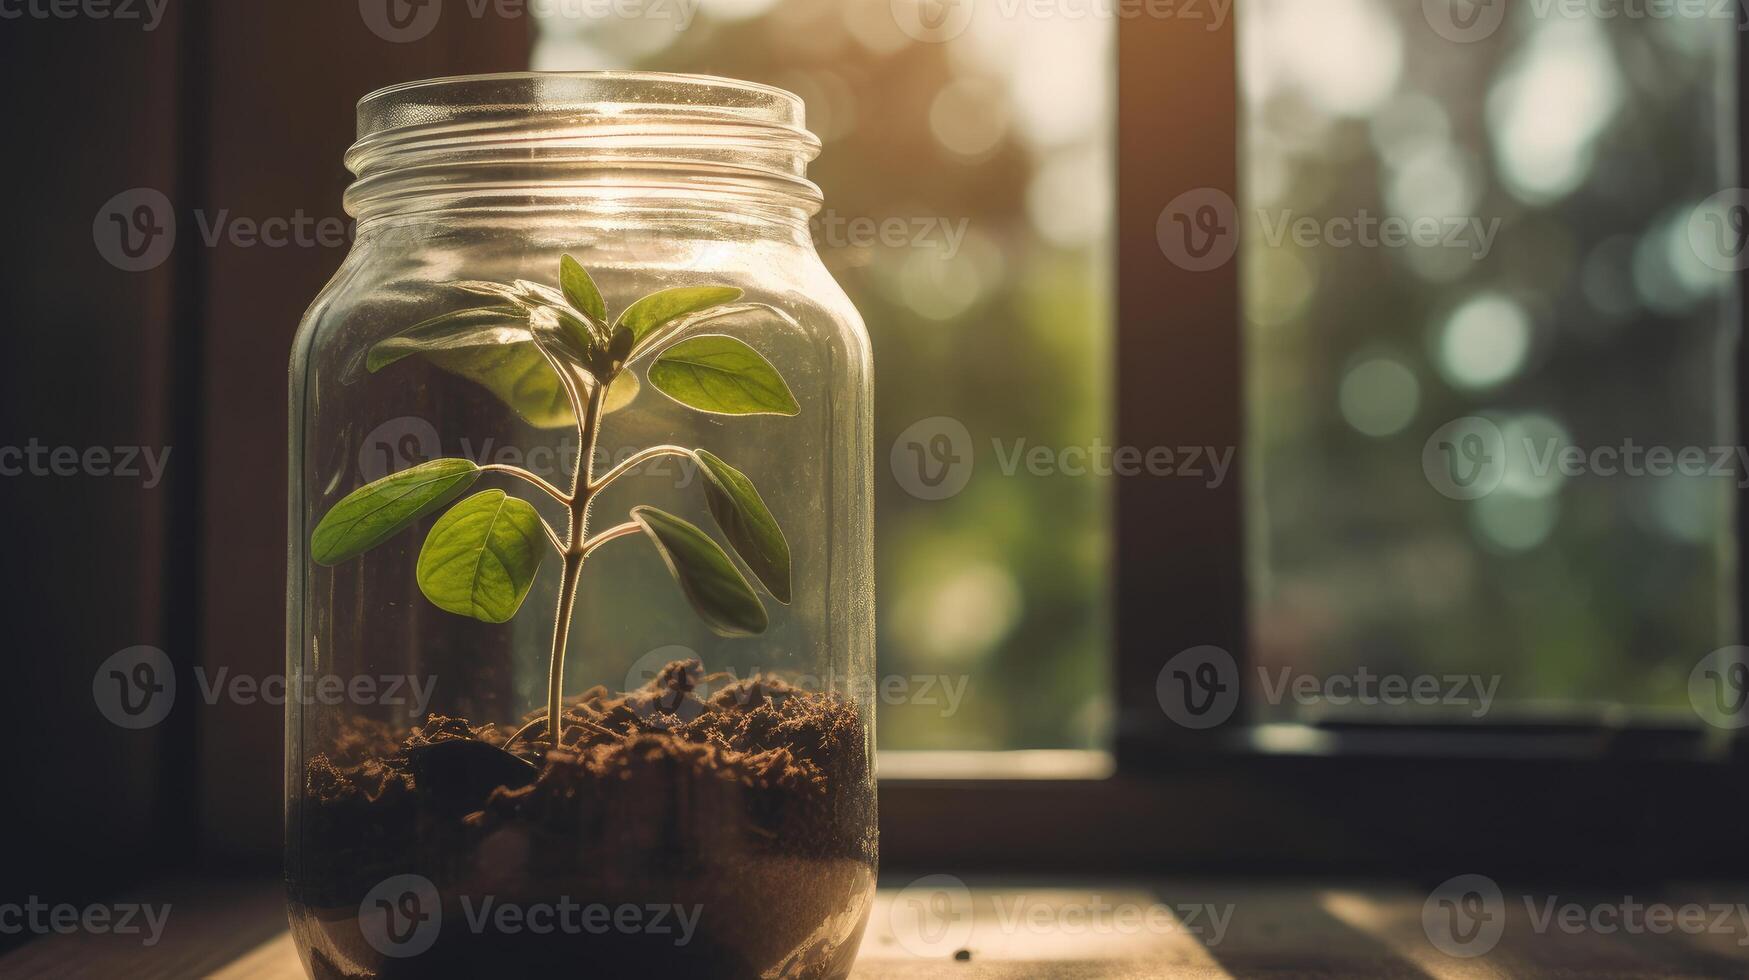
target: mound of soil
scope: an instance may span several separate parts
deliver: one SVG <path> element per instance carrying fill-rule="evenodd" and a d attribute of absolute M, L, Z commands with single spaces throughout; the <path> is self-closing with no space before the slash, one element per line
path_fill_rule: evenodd
<path fill-rule="evenodd" d="M 381 723 L 353 718 L 307 763 L 289 850 L 288 883 L 295 929 L 308 967 L 318 977 L 526 976 L 546 968 L 567 976 L 836 977 L 846 975 L 869 910 L 876 858 L 875 811 L 868 733 L 856 705 L 835 694 L 806 691 L 769 677 L 735 681 L 707 694 L 698 660 L 672 662 L 644 688 L 617 694 L 598 686 L 564 703 L 559 749 L 550 749 L 542 725 L 512 743 L 510 731 L 437 715 L 399 736 Z M 431 882 L 422 899 L 383 895 L 383 883 L 409 874 Z"/>

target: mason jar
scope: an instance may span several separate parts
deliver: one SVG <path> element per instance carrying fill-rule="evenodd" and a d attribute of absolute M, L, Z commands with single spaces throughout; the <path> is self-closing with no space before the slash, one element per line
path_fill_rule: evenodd
<path fill-rule="evenodd" d="M 804 169 L 819 147 L 793 94 L 722 78 L 641 73 L 527 73 L 425 80 L 376 91 L 360 101 L 346 208 L 358 221 L 354 247 L 303 319 L 291 357 L 286 868 L 290 920 L 306 969 L 316 977 L 554 976 L 841 977 L 847 974 L 872 904 L 877 852 L 874 746 L 870 349 L 860 317 L 815 254 L 807 224 L 822 202 Z"/>

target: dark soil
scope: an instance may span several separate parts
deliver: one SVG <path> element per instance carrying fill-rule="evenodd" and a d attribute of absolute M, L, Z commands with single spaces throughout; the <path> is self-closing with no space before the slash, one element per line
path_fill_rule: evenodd
<path fill-rule="evenodd" d="M 506 748 L 511 732 L 432 714 L 421 727 L 398 735 L 380 723 L 352 718 L 327 740 L 331 749 L 308 760 L 289 844 L 288 880 L 293 922 L 307 965 L 317 977 L 622 977 L 838 977 L 846 974 L 868 914 L 876 857 L 875 812 L 867 730 L 855 705 L 835 694 L 805 691 L 769 677 L 735 681 L 707 695 L 698 660 L 675 662 L 644 688 L 618 695 L 598 686 L 565 703 L 560 750 L 549 750 L 540 725 Z M 361 904 L 381 882 L 407 873 L 431 880 L 442 905 L 431 943 L 416 939 L 386 955 L 361 932 Z M 561 915 L 566 906 L 640 910 L 632 926 L 606 926 L 603 919 Z M 481 919 L 485 901 L 517 909 L 511 926 Z"/>

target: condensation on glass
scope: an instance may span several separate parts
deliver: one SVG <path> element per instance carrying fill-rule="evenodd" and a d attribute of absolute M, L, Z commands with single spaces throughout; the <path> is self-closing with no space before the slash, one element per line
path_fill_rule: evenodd
<path fill-rule="evenodd" d="M 805 168 L 818 149 L 796 97 L 777 89 L 708 77 L 629 73 L 528 74 L 431 80 L 381 90 L 360 101 L 347 210 L 359 220 L 356 244 L 302 322 L 291 361 L 288 659 L 286 877 L 293 930 L 308 971 L 322 977 L 594 975 L 844 977 L 872 904 L 875 862 L 870 348 L 859 316 L 817 257 L 807 227 L 822 201 Z M 571 577 L 577 580 L 564 645 L 558 748 L 548 734 L 556 624 Z M 660 304 L 615 322 L 636 299 L 684 287 L 723 287 L 720 294 L 681 293 L 680 315 Z M 603 300 L 597 317 L 560 268 L 572 256 Z M 441 475 L 413 487 L 395 477 L 442 460 Z M 788 556 L 779 562 L 758 511 L 777 527 Z M 623 362 L 612 384 L 591 386 L 592 370 Z M 573 536 L 580 487 L 589 492 L 586 524 Z M 535 551 L 540 561 L 520 603 L 517 588 Z M 388 487 L 361 511 L 360 491 Z"/>

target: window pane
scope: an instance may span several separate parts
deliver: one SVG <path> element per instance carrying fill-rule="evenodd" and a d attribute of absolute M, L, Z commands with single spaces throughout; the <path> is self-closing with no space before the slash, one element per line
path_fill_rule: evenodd
<path fill-rule="evenodd" d="M 665 15 L 683 5 L 646 4 L 650 16 L 620 19 L 565 16 L 562 3 L 541 23 L 536 69 L 640 68 L 718 74 L 774 84 L 802 95 L 824 151 L 809 173 L 826 195 L 814 234 L 823 259 L 865 317 L 875 353 L 878 453 L 877 547 L 881 747 L 983 749 L 1090 747 L 1103 743 L 1108 719 L 1109 656 L 1106 604 L 1110 525 L 1107 482 L 1056 466 L 1062 448 L 1110 445 L 1108 389 L 1113 26 L 1108 18 L 1036 19 L 978 6 L 960 34 L 944 41 L 917 40 L 899 24 L 907 9 L 888 0 L 705 0 L 685 27 Z M 1051 450 L 1048 466 L 1031 467 L 1018 456 L 1039 445 Z"/>
<path fill-rule="evenodd" d="M 1589 715 L 1611 704 L 1666 711 L 1693 721 L 1688 679 L 1702 659 L 1731 640 L 1734 579 L 1734 331 L 1727 328 L 1746 217 L 1735 187 L 1735 26 L 1685 5 L 1677 16 L 1597 18 L 1565 5 L 1283 0 L 1241 5 L 1242 92 L 1247 116 L 1243 196 L 1254 650 L 1269 681 L 1251 686 L 1263 720 L 1345 716 L 1505 720 Z M 1473 689 L 1375 706 L 1298 695 L 1280 680 L 1312 676 L 1299 690 L 1334 694 L 1363 671 L 1379 676 L 1472 675 L 1498 686 L 1488 704 Z"/>

